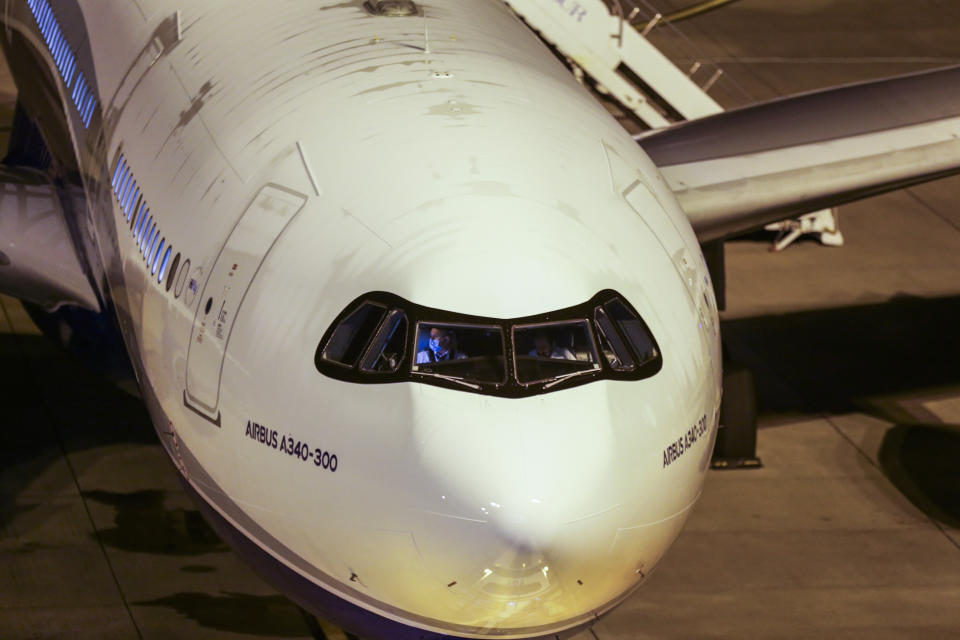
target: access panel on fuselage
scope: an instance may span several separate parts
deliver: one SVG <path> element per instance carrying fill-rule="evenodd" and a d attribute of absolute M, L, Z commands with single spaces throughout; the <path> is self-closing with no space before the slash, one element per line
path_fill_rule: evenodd
<path fill-rule="evenodd" d="M 209 274 L 201 294 L 192 329 L 187 359 L 185 402 L 196 411 L 215 422 L 219 421 L 218 405 L 221 373 L 226 349 L 232 328 L 246 293 L 266 255 L 278 237 L 305 203 L 306 197 L 275 185 L 264 186 L 242 215 L 227 240 Z"/>

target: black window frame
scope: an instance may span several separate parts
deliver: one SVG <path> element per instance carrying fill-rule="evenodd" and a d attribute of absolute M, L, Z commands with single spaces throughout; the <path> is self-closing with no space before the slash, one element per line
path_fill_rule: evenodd
<path fill-rule="evenodd" d="M 581 304 L 534 315 L 506 319 L 467 314 L 419 305 L 390 292 L 376 291 L 366 293 L 352 300 L 334 319 L 320 340 L 315 352 L 314 365 L 320 373 L 333 379 L 360 384 L 380 384 L 413 382 L 473 393 L 512 398 L 526 397 L 568 389 L 600 380 L 636 381 L 651 377 L 663 368 L 663 356 L 659 344 L 643 318 L 622 294 L 606 288 Z M 421 324 L 476 325 L 499 326 L 502 332 L 507 373 L 505 383 L 469 381 L 469 385 L 412 370 L 418 339 L 416 328 Z M 586 320 L 600 366 L 597 370 L 561 380 L 551 379 L 528 383 L 518 382 L 514 349 L 513 326 Z M 403 357 L 396 372 L 370 372 L 361 370 L 362 356 L 350 367 L 321 358 L 324 348 L 339 325 L 363 303 L 372 303 L 386 307 L 381 324 L 389 317 L 391 309 L 399 309 L 405 313 L 407 322 L 407 343 Z M 612 369 L 602 352 L 594 317 L 595 308 L 617 298 L 638 318 L 649 336 L 656 353 L 654 358 L 629 370 L 619 371 Z M 616 324 L 612 323 L 636 364 L 641 359 Z M 379 323 L 360 352 L 364 354 L 381 328 Z"/>

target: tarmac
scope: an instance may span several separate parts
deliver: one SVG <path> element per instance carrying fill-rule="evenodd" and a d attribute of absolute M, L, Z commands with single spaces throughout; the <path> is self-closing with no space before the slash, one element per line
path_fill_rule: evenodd
<path fill-rule="evenodd" d="M 752 369 L 758 381 L 760 470 L 711 471 L 703 496 L 675 545 L 642 589 L 578 640 L 621 640 L 647 638 L 960 638 L 960 288 L 960 178 L 953 178 L 840 207 L 843 248 L 828 248 L 806 239 L 777 254 L 769 251 L 772 234 L 760 233 L 727 244 L 727 309 L 721 327 L 730 353 Z M 16 300 L 0 296 L 0 362 L 3 416 L 0 477 L 0 640 L 44 638 L 309 638 L 309 632 L 297 609 L 251 572 L 210 530 L 183 492 L 138 399 L 90 372 L 44 339 Z M 791 0 L 742 0 L 676 25 L 688 39 L 682 43 L 667 28 L 653 32 L 653 40 L 674 51 L 693 45 L 701 56 L 719 60 L 726 73 L 715 94 L 726 107 L 846 82 L 960 63 L 960 6 L 948 0 Z M 656 1 L 665 13 L 689 3 Z M 330 640 L 345 636 L 328 627 Z"/>

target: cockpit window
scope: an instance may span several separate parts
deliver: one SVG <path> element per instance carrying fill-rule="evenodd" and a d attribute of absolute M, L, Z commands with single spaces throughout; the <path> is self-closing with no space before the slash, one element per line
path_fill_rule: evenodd
<path fill-rule="evenodd" d="M 601 349 L 610 367 L 616 371 L 631 371 L 635 367 L 633 358 L 620 335 L 602 306 L 598 306 L 595 310 L 595 321 L 597 326 Z"/>
<path fill-rule="evenodd" d="M 360 367 L 361 371 L 371 373 L 391 373 L 397 371 L 404 356 L 406 348 L 407 328 L 407 320 L 404 312 L 394 308 L 388 313 L 386 318 L 382 323 L 374 339 L 367 350 Z"/>
<path fill-rule="evenodd" d="M 365 302 L 338 324 L 322 353 L 322 359 L 352 368 L 356 363 L 371 336 L 375 332 L 387 310 L 384 306 L 371 302 Z"/>
<path fill-rule="evenodd" d="M 506 397 L 522 397 L 572 387 L 603 379 L 638 380 L 655 375 L 662 368 L 663 358 L 654 337 L 635 309 L 617 291 L 603 290 L 585 303 L 536 315 L 510 319 L 483 317 L 424 307 L 387 292 L 371 292 L 354 300 L 339 314 L 318 345 L 314 360 L 318 371 L 332 378 L 352 383 L 369 384 L 412 382 Z"/>
<path fill-rule="evenodd" d="M 559 381 L 583 373 L 589 373 L 601 369 L 588 321 L 584 319 L 568 322 L 557 322 L 541 324 L 517 325 L 513 327 L 514 352 L 517 380 L 522 384 L 530 384 L 540 382 Z"/>
<path fill-rule="evenodd" d="M 640 318 L 624 304 L 622 300 L 616 298 L 604 305 L 611 318 L 621 331 L 632 347 L 641 364 L 651 361 L 657 356 L 657 349 L 650 333 Z"/>
<path fill-rule="evenodd" d="M 466 325 L 422 322 L 418 324 L 417 352 L 411 370 L 421 375 L 442 376 L 448 379 L 472 382 L 502 384 L 506 382 L 505 354 L 502 328 L 494 325 Z"/>

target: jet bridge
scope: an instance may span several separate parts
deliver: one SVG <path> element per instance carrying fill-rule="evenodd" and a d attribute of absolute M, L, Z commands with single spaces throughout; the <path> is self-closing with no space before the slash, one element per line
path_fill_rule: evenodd
<path fill-rule="evenodd" d="M 662 15 L 645 3 L 631 0 L 608 0 L 609 4 L 601 0 L 504 0 L 508 5 L 548 42 L 566 56 L 577 72 L 584 73 L 596 82 L 600 91 L 606 93 L 631 112 L 646 129 L 656 129 L 678 122 L 719 113 L 724 110 L 708 93 L 722 76 L 722 70 L 714 67 L 709 75 L 702 72 L 713 66 L 696 62 L 686 73 L 680 69 L 664 54 L 649 42 L 646 36 L 663 21 Z M 703 79 L 703 84 L 698 84 L 694 78 Z M 639 30 L 635 25 L 645 25 Z"/>

